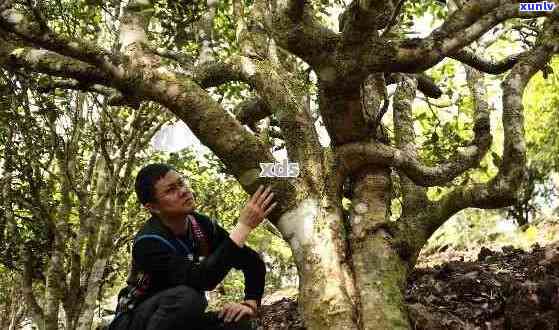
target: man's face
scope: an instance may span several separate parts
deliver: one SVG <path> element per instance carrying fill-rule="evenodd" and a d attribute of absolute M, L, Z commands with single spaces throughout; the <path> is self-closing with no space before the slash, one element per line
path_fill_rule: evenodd
<path fill-rule="evenodd" d="M 193 194 L 184 178 L 175 171 L 171 170 L 163 177 L 156 182 L 154 186 L 154 193 L 156 202 L 152 203 L 146 203 L 146 207 L 156 211 L 157 214 L 166 217 L 172 218 L 174 217 L 185 216 L 190 213 L 195 209 L 195 203 Z"/>

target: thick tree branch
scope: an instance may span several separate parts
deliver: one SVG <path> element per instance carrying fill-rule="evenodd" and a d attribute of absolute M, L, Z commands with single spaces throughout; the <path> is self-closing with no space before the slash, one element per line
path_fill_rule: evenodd
<path fill-rule="evenodd" d="M 31 314 L 34 321 L 40 324 L 44 323 L 44 314 L 43 310 L 38 303 L 33 292 L 33 270 L 31 252 L 27 247 L 24 247 L 22 251 L 24 263 L 23 282 L 23 286 L 22 290 L 24 295 L 26 304 L 30 307 Z"/>
<path fill-rule="evenodd" d="M 248 63 L 240 57 L 235 57 L 226 62 L 215 61 L 203 63 L 194 67 L 192 73 L 192 78 L 200 87 L 204 88 L 215 87 L 228 82 L 235 81 L 242 81 L 248 83 L 245 76 L 244 77 L 242 67 L 243 63 Z"/>
<path fill-rule="evenodd" d="M 156 84 L 149 81 L 140 81 L 136 86 L 136 90 L 142 95 L 165 106 L 188 125 L 195 135 L 219 157 L 233 174 L 240 178 L 241 183 L 250 185 L 255 184 L 260 172 L 259 162 L 273 162 L 273 158 L 270 152 L 266 150 L 264 146 L 234 118 L 230 115 L 197 84 L 185 76 L 169 75 L 163 76 L 157 72 L 153 72 Z"/>
<path fill-rule="evenodd" d="M 558 11 L 556 8 L 553 12 L 538 11 L 530 12 L 520 10 L 519 3 L 515 0 L 508 1 L 500 0 L 491 0 L 479 1 L 470 1 L 461 9 L 457 11 L 442 25 L 424 39 L 410 39 L 400 42 L 394 58 L 394 70 L 406 71 L 410 69 L 417 70 L 423 70 L 439 62 L 445 57 L 453 54 L 479 38 L 485 33 L 498 24 L 508 19 L 515 18 L 533 18 L 549 16 Z"/>
<path fill-rule="evenodd" d="M 278 45 L 312 65 L 318 65 L 324 57 L 331 53 L 335 48 L 335 44 L 339 37 L 337 34 L 324 26 L 317 20 L 309 2 L 305 0 L 288 0 L 279 2 L 275 12 L 269 15 L 267 10 L 268 2 L 264 0 L 256 0 L 250 16 L 258 17 L 262 28 L 266 30 L 268 34 L 272 36 Z"/>
<path fill-rule="evenodd" d="M 65 57 L 53 52 L 41 49 L 25 48 L 17 48 L 12 44 L 8 44 L 0 48 L 0 66 L 13 70 L 22 68 L 28 71 L 42 73 L 54 76 L 75 79 L 85 84 L 98 84 L 109 85 L 110 80 L 109 76 L 93 66 L 88 64 Z"/>
<path fill-rule="evenodd" d="M 490 139 L 482 141 L 480 147 L 473 145 L 459 148 L 453 157 L 448 161 L 436 166 L 431 167 L 423 164 L 417 159 L 413 157 L 408 153 L 393 147 L 378 143 L 372 142 L 358 142 L 346 144 L 338 148 L 338 155 L 340 159 L 341 169 L 344 173 L 349 173 L 365 165 L 369 164 L 389 166 L 395 167 L 401 170 L 411 179 L 417 184 L 421 186 L 434 186 L 443 184 L 449 182 L 465 171 L 477 165 L 482 154 L 490 144 Z"/>
<path fill-rule="evenodd" d="M 116 95 L 122 96 L 122 94 L 116 90 L 99 84 L 89 84 L 73 79 L 51 79 L 53 80 L 39 82 L 39 86 L 37 87 L 37 91 L 41 93 L 45 93 L 50 92 L 56 89 L 73 90 L 79 91 L 92 92 L 104 95 L 110 97 Z"/>
<path fill-rule="evenodd" d="M 519 57 L 526 52 L 511 55 L 499 61 L 488 60 L 483 58 L 479 56 L 473 52 L 466 49 L 462 49 L 455 54 L 448 56 L 472 67 L 484 73 L 497 74 L 503 73 L 511 69 L 518 61 Z"/>
<path fill-rule="evenodd" d="M 401 12 L 403 5 L 406 0 L 399 0 L 394 11 L 393 12 L 392 16 L 386 27 L 382 33 L 381 37 L 385 37 L 390 34 L 390 33 L 396 24 L 397 24 L 398 20 L 397 21 L 398 16 Z"/>
<path fill-rule="evenodd" d="M 354 39 L 357 37 L 361 40 L 366 40 L 369 34 L 378 30 L 383 29 L 390 23 L 398 6 L 399 0 L 391 0 L 387 1 L 377 0 L 353 0 L 350 4 L 339 17 L 339 27 L 345 38 Z"/>
<path fill-rule="evenodd" d="M 314 122 L 306 110 L 304 102 L 305 88 L 295 79 L 279 67 L 275 67 L 270 61 L 256 59 L 244 65 L 243 73 L 258 94 L 267 109 L 272 110 L 279 122 L 285 141 L 289 159 L 298 162 L 301 170 L 301 176 L 313 181 L 319 178 L 322 174 L 322 153 L 317 133 L 314 126 Z M 309 187 L 317 188 L 313 182 Z"/>
<path fill-rule="evenodd" d="M 56 89 L 73 90 L 86 92 L 90 92 L 103 95 L 107 97 L 108 106 L 128 106 L 135 109 L 138 109 L 141 101 L 138 97 L 126 95 L 115 89 L 98 84 L 85 83 L 74 79 L 56 79 L 58 80 L 40 81 L 36 91 L 43 93 L 51 92 Z"/>
<path fill-rule="evenodd" d="M 382 119 L 389 107 L 389 99 L 384 75 L 380 73 L 376 73 L 369 76 L 363 83 L 360 89 L 362 102 L 360 107 L 353 107 L 346 110 L 345 114 L 350 118 L 359 111 L 362 114 L 355 117 L 362 117 L 363 122 L 357 121 L 350 123 L 355 126 L 340 125 L 347 131 L 359 131 L 360 126 L 370 129 L 364 133 L 377 141 L 388 142 L 384 135 L 384 128 L 382 125 Z M 336 136 L 335 141 L 345 134 L 340 130 Z"/>
<path fill-rule="evenodd" d="M 442 90 L 437 86 L 432 78 L 423 73 L 420 73 L 412 75 L 417 81 L 417 89 L 421 91 L 425 96 L 432 98 L 439 98 L 442 94 Z M 386 85 L 390 85 L 398 82 L 398 74 L 385 74 Z"/>
<path fill-rule="evenodd" d="M 272 113 L 271 109 L 268 108 L 261 98 L 256 97 L 251 99 L 246 100 L 237 105 L 233 111 L 236 115 L 237 118 L 241 123 L 250 127 L 254 127 L 257 122 L 271 115 Z"/>
<path fill-rule="evenodd" d="M 120 71 L 115 64 L 118 64 L 121 60 L 121 56 L 111 54 L 109 51 L 102 49 L 96 45 L 87 42 L 83 40 L 68 40 L 55 34 L 44 24 L 40 24 L 29 20 L 16 10 L 7 10 L 0 13 L 0 30 L 12 33 L 31 45 L 36 48 L 40 47 L 60 54 L 95 66 L 107 73 L 116 73 Z"/>
<path fill-rule="evenodd" d="M 449 4 L 449 9 L 452 13 L 437 30 L 447 34 L 459 32 L 477 22 L 479 18 L 499 6 L 507 3 L 511 3 L 511 1 L 504 0 L 474 0 L 464 4 L 455 2 L 455 5 Z"/>
<path fill-rule="evenodd" d="M 291 142 L 286 140 L 286 145 L 290 159 L 301 162 L 300 169 L 310 168 L 307 163 L 319 164 L 313 168 L 320 168 L 322 163 L 321 158 L 320 143 L 312 120 L 304 108 L 303 99 L 304 95 L 299 92 L 305 89 L 301 86 L 297 86 L 297 79 L 294 79 L 280 68 L 265 60 L 252 59 L 242 56 L 238 56 L 230 59 L 227 63 L 213 62 L 200 65 L 195 70 L 195 80 L 204 88 L 230 80 L 240 80 L 250 85 L 257 93 L 264 108 L 257 103 L 245 109 L 249 112 L 241 112 L 237 118 L 243 123 L 248 120 L 247 124 L 253 123 L 258 118 L 262 120 L 262 116 L 272 109 L 278 117 L 284 136 L 290 136 Z M 317 173 L 313 173 L 311 177 L 317 178 Z M 250 101 L 241 106 L 249 105 Z"/>
<path fill-rule="evenodd" d="M 412 105 L 415 98 L 415 93 L 417 86 L 415 79 L 406 76 L 402 76 L 402 80 L 396 89 L 394 97 L 393 114 L 394 129 L 396 144 L 397 147 L 406 152 L 412 157 L 417 158 L 418 156 L 415 140 L 414 122 L 412 112 Z M 419 209 L 426 205 L 428 200 L 425 188 L 416 186 L 402 171 L 398 171 L 400 178 L 400 182 L 403 199 L 403 206 L 402 213 L 406 214 L 411 211 Z"/>

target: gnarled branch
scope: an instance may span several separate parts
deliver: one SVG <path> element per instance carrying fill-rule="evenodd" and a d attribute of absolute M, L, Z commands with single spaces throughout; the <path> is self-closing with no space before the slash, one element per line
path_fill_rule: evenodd
<path fill-rule="evenodd" d="M 421 91 L 425 96 L 432 98 L 439 98 L 442 94 L 442 90 L 437 86 L 432 78 L 423 73 L 419 73 L 412 76 L 417 80 L 417 89 Z M 397 75 L 399 74 L 385 74 L 386 85 L 390 85 L 398 82 Z"/>
<path fill-rule="evenodd" d="M 403 75 L 402 80 L 397 87 L 394 95 L 393 116 L 395 138 L 397 147 L 406 152 L 412 157 L 418 158 L 417 147 L 415 141 L 415 137 L 414 124 L 412 112 L 412 105 L 415 98 L 415 93 L 417 86 L 416 80 Z M 400 178 L 400 182 L 403 199 L 403 214 L 426 205 L 428 201 L 425 188 L 415 185 L 402 171 L 398 171 Z"/>
<path fill-rule="evenodd" d="M 416 184 L 422 186 L 433 186 L 447 183 L 470 168 L 476 167 L 491 145 L 492 138 L 490 133 L 489 112 L 487 103 L 483 98 L 483 89 L 478 85 L 471 85 L 471 91 L 475 99 L 474 124 L 474 138 L 470 144 L 460 148 L 456 152 L 449 160 L 438 165 L 430 167 L 423 164 L 419 161 L 415 149 L 410 147 L 411 141 L 398 140 L 401 147 L 396 148 L 378 143 L 368 143 L 360 142 L 343 145 L 337 151 L 343 170 L 349 173 L 367 164 L 376 164 L 395 167 L 402 171 Z M 411 134 L 409 126 L 400 126 L 406 118 L 397 116 L 406 115 L 407 104 L 399 104 L 395 107 L 395 111 L 401 109 L 403 114 L 395 114 L 395 123 L 398 133 L 407 128 L 407 133 Z"/>
<path fill-rule="evenodd" d="M 309 2 L 302 0 L 289 0 L 277 2 L 279 5 L 275 12 L 270 15 L 267 11 L 267 1 L 261 0 L 257 0 L 254 5 L 252 15 L 260 18 L 261 23 L 268 34 L 272 36 L 278 45 L 303 59 L 313 66 L 319 64 L 326 54 L 332 52 L 339 37 L 336 33 L 324 26 L 317 20 Z"/>
<path fill-rule="evenodd" d="M 520 11 L 519 3 L 515 0 L 508 1 L 496 0 L 475 0 L 469 2 L 456 12 L 442 25 L 424 39 L 410 39 L 400 42 L 393 61 L 394 68 L 389 70 L 401 71 L 425 69 L 437 63 L 447 56 L 454 54 L 464 47 L 481 37 L 485 33 L 498 24 L 508 19 L 515 18 L 533 18 L 549 16 L 554 12 L 535 12 Z"/>
<path fill-rule="evenodd" d="M 354 39 L 357 34 L 361 40 L 366 40 L 367 35 L 372 32 L 385 28 L 392 20 L 393 15 L 398 6 L 399 0 L 391 0 L 387 1 L 377 0 L 353 0 L 350 4 L 339 17 L 339 22 L 340 30 L 344 34 L 344 38 L 349 38 Z"/>
<path fill-rule="evenodd" d="M 115 64 L 121 62 L 121 56 L 112 54 L 108 51 L 103 49 L 98 46 L 82 40 L 69 40 L 54 33 L 44 24 L 37 22 L 33 22 L 14 9 L 10 9 L 0 12 L 0 30 L 12 33 L 20 38 L 34 47 L 40 47 L 57 53 L 95 66 L 107 73 L 116 73 L 120 71 Z"/>
<path fill-rule="evenodd" d="M 449 182 L 453 179 L 467 170 L 477 165 L 483 153 L 490 146 L 490 139 L 484 139 L 480 144 L 480 146 L 472 145 L 460 148 L 449 161 L 443 163 L 436 166 L 426 166 L 408 153 L 399 149 L 379 143 L 373 142 L 358 142 L 346 144 L 337 149 L 338 155 L 340 159 L 341 170 L 345 173 L 349 173 L 367 164 L 390 166 L 400 169 L 416 184 L 423 186 L 434 186 L 443 184 Z"/>
<path fill-rule="evenodd" d="M 0 49 L 0 66 L 10 69 L 24 68 L 29 71 L 43 73 L 54 76 L 75 79 L 83 83 L 90 84 L 98 84 L 109 85 L 110 79 L 108 75 L 93 66 L 43 49 L 23 48 L 16 48 L 14 44 L 9 43 Z"/>
<path fill-rule="evenodd" d="M 481 57 L 469 50 L 464 49 L 459 51 L 455 54 L 448 56 L 472 67 L 484 73 L 497 74 L 503 73 L 512 68 L 518 61 L 521 55 L 526 52 L 523 52 L 516 54 L 511 55 L 501 60 L 497 61 L 488 60 Z"/>
<path fill-rule="evenodd" d="M 486 208 L 495 208 L 508 206 L 515 202 L 517 192 L 524 182 L 526 158 L 524 130 L 523 125 L 523 114 L 522 95 L 527 84 L 535 73 L 545 67 L 550 59 L 552 54 L 559 49 L 559 45 L 552 45 L 548 43 L 543 43 L 520 58 L 519 62 L 514 66 L 502 85 L 504 90 L 503 97 L 503 112 L 502 119 L 504 130 L 504 147 L 503 160 L 495 177 L 487 183 L 477 183 L 456 188 L 440 199 L 432 208 L 434 216 L 428 219 L 429 227 L 429 234 L 433 232 L 452 215 L 461 210 L 469 207 Z M 555 35 L 559 34 L 559 23 L 548 24 L 548 29 L 555 29 Z"/>
<path fill-rule="evenodd" d="M 265 103 L 261 98 L 257 97 L 243 101 L 235 107 L 234 112 L 237 118 L 241 123 L 250 127 L 254 127 L 257 122 L 271 115 L 272 113 Z"/>

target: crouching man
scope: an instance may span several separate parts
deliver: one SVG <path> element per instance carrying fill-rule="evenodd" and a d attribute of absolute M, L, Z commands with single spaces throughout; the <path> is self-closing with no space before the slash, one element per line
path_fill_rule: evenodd
<path fill-rule="evenodd" d="M 266 268 L 258 253 L 244 244 L 248 236 L 275 207 L 276 203 L 271 204 L 273 196 L 270 188 L 260 187 L 250 199 L 242 211 L 234 229 L 229 234 L 215 221 L 195 211 L 195 202 L 193 193 L 182 176 L 167 164 L 150 164 L 143 168 L 136 177 L 135 188 L 139 201 L 152 215 L 135 237 L 132 253 L 132 266 L 127 282 L 128 286 L 120 291 L 117 313 L 109 329 L 151 330 L 186 329 L 249 329 L 249 319 L 257 314 L 264 288 Z M 207 302 L 204 292 L 215 288 L 224 278 L 232 267 L 244 272 L 245 284 L 245 299 L 239 303 L 229 303 L 219 313 L 205 312 Z"/>

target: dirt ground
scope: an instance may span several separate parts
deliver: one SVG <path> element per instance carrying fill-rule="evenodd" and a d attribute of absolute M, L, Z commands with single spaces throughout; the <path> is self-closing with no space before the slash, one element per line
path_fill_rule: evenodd
<path fill-rule="evenodd" d="M 417 268 L 410 276 L 406 293 L 406 300 L 410 311 L 411 323 L 415 329 L 435 330 L 440 329 L 478 329 L 482 330 L 513 329 L 533 330 L 559 329 L 559 244 L 542 247 L 536 245 L 528 252 L 510 247 L 504 247 L 501 252 L 482 248 L 477 257 L 477 261 L 453 261 L 429 268 Z M 306 329 L 297 311 L 296 294 L 287 295 L 279 296 L 264 302 L 258 329 Z"/>

